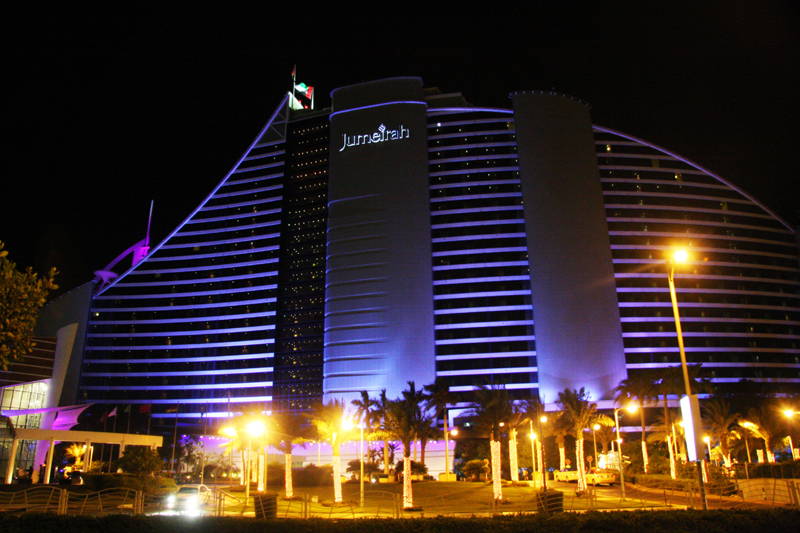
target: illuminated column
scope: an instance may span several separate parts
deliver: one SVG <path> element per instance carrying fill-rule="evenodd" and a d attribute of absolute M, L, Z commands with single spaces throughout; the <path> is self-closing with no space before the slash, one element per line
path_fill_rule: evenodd
<path fill-rule="evenodd" d="M 548 402 L 556 401 L 559 391 L 585 387 L 594 400 L 612 399 L 614 389 L 627 375 L 619 308 L 607 221 L 589 107 L 584 103 L 559 94 L 519 92 L 512 95 L 529 259 L 540 396 Z"/>
<path fill-rule="evenodd" d="M 502 500 L 501 467 L 501 446 L 499 440 L 491 440 L 490 445 L 492 468 L 492 472 L 493 492 L 495 500 Z"/>
<path fill-rule="evenodd" d="M 286 498 L 293 498 L 292 468 L 292 454 L 285 454 L 285 486 Z"/>
<path fill-rule="evenodd" d="M 329 184 L 329 206 L 324 343 L 324 393 L 326 399 L 356 399 L 361 389 L 376 393 L 385 388 L 389 398 L 398 397 L 408 380 L 420 385 L 433 382 L 435 376 L 432 266 L 427 128 L 427 110 L 420 78 L 393 78 L 336 89 L 332 94 Z"/>

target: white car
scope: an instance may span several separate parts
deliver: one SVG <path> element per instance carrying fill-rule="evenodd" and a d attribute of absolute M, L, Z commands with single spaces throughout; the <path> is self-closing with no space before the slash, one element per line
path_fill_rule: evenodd
<path fill-rule="evenodd" d="M 211 490 L 205 485 L 194 484 L 180 486 L 176 494 L 168 496 L 166 503 L 167 508 L 181 513 L 192 514 L 201 514 L 203 510 L 210 498 Z"/>
<path fill-rule="evenodd" d="M 590 469 L 586 474 L 586 484 L 591 485 L 606 484 L 612 487 L 617 481 L 617 476 L 614 471 L 601 469 Z M 578 482 L 578 471 L 558 471 L 553 474 L 556 481 L 569 482 Z"/>

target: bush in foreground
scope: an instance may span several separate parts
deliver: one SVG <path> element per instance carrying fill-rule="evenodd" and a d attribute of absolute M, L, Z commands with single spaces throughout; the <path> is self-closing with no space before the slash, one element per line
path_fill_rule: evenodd
<path fill-rule="evenodd" d="M 82 533 L 86 532 L 143 533 L 169 533 L 180 532 L 225 533 L 233 531 L 240 533 L 357 533 L 449 533 L 453 531 L 505 533 L 569 533 L 576 532 L 599 533 L 628 531 L 632 532 L 667 533 L 767 532 L 771 533 L 794 532 L 800 517 L 800 511 L 785 509 L 766 510 L 660 511 L 560 513 L 546 517 L 539 515 L 500 516 L 492 518 L 451 518 L 334 520 L 271 520 L 266 522 L 248 518 L 218 518 L 210 517 L 188 520 L 181 517 L 133 517 L 120 515 L 98 518 L 44 514 L 33 514 L 0 518 L 0 530 L 6 533 Z"/>

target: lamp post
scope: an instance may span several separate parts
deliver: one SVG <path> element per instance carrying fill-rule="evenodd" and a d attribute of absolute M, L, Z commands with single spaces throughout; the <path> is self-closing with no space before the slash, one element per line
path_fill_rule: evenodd
<path fill-rule="evenodd" d="M 790 448 L 791 459 L 794 460 L 794 449 L 791 434 L 788 435 L 788 436 Z M 793 410 L 789 409 L 784 411 L 784 415 L 789 418 L 792 418 L 794 414 L 795 414 Z"/>
<path fill-rule="evenodd" d="M 449 431 L 449 419 L 447 409 L 444 409 L 444 422 L 445 452 L 445 459 L 446 463 L 445 478 L 446 481 L 451 481 L 450 477 L 449 466 L 449 442 L 448 437 Z"/>
<path fill-rule="evenodd" d="M 259 437 L 264 433 L 266 429 L 263 423 L 259 420 L 254 420 L 246 426 L 246 430 L 249 436 L 250 436 L 248 448 L 248 459 L 246 467 L 245 486 L 245 506 L 249 500 L 250 486 L 250 478 L 252 474 L 252 440 Z"/>
<path fill-rule="evenodd" d="M 541 463 L 542 471 L 542 489 L 545 493 L 547 490 L 547 483 L 546 462 L 545 460 L 543 439 L 541 437 L 539 440 L 539 458 Z M 538 418 L 538 423 L 537 421 L 539 435 L 542 435 L 541 424 L 545 423 L 549 420 L 546 415 L 542 415 L 542 416 Z"/>
<path fill-rule="evenodd" d="M 534 434 L 533 427 L 533 421 L 531 418 L 530 423 L 530 437 L 531 441 L 532 463 L 531 478 L 534 483 L 534 489 L 536 485 L 535 471 L 536 473 L 536 462 L 535 443 L 537 436 L 535 432 Z"/>
<path fill-rule="evenodd" d="M 229 486 L 232 491 L 233 485 L 233 463 L 232 459 L 233 445 L 232 441 L 237 437 L 237 432 L 235 428 L 231 427 L 226 427 L 219 431 L 223 436 L 229 439 L 229 474 L 228 472 L 229 480 Z"/>
<path fill-rule="evenodd" d="M 360 470 L 360 506 L 364 508 L 364 463 L 363 456 L 364 452 L 363 447 L 363 426 L 359 423 L 360 435 L 360 452 L 359 456 Z M 348 418 L 343 419 L 343 428 L 345 431 L 349 431 L 355 427 L 355 421 Z"/>
<path fill-rule="evenodd" d="M 705 436 L 702 440 L 706 443 L 710 462 L 713 460 L 712 453 L 710 445 L 710 438 L 709 436 Z"/>
<path fill-rule="evenodd" d="M 614 412 L 617 440 L 618 458 L 618 466 L 620 477 L 621 496 L 624 501 L 625 497 L 624 471 L 623 466 L 623 457 L 621 451 L 621 446 L 622 440 L 620 437 L 620 430 L 618 416 L 620 410 L 624 409 L 631 413 L 635 413 L 639 407 L 635 404 L 629 404 L 628 406 L 615 409 Z"/>
<path fill-rule="evenodd" d="M 699 405 L 696 400 L 692 398 L 690 383 L 681 326 L 674 281 L 674 273 L 676 263 L 685 263 L 688 259 L 688 253 L 684 250 L 677 250 L 673 255 L 672 260 L 668 261 L 670 268 L 668 276 L 668 280 L 677 336 L 686 396 L 686 404 L 690 414 L 693 438 L 696 438 L 696 431 L 699 427 L 698 423 L 700 419 Z M 696 462 L 698 474 L 698 481 L 701 498 L 704 510 L 708 510 L 708 507 L 703 479 L 704 472 L 701 461 L 697 458 Z M 685 427 L 687 434 L 687 449 L 691 446 L 688 437 L 690 429 Z"/>

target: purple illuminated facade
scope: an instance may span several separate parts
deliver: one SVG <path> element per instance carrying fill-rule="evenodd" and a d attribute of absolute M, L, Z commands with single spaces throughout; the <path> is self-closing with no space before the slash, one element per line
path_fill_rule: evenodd
<path fill-rule="evenodd" d="M 410 379 L 422 384 L 444 376 L 453 391 L 468 391 L 483 383 L 504 384 L 517 399 L 540 394 L 550 403 L 559 389 L 587 386 L 595 400 L 610 399 L 613 387 L 630 372 L 680 363 L 664 263 L 669 250 L 683 246 L 692 253 L 689 265 L 675 274 L 687 355 L 716 384 L 727 388 L 744 378 L 762 384 L 765 392 L 800 392 L 800 271 L 797 242 L 792 228 L 744 192 L 689 161 L 644 141 L 591 124 L 587 106 L 560 94 L 515 92 L 512 109 L 487 109 L 468 104 L 462 96 L 424 88 L 418 78 L 399 78 L 334 90 L 332 110 L 289 111 L 285 99 L 245 155 L 186 221 L 136 265 L 97 291 L 92 300 L 79 389 L 79 402 L 151 404 L 154 420 L 176 417 L 190 424 L 248 411 L 304 411 L 322 397 L 354 398 L 361 389 L 396 396 Z"/>

